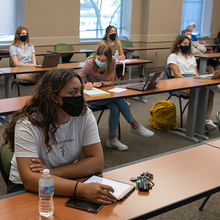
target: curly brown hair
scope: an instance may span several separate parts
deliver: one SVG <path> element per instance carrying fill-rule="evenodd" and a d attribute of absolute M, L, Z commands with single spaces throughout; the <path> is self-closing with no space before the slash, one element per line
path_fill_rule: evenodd
<path fill-rule="evenodd" d="M 182 34 L 178 36 L 174 42 L 171 49 L 171 53 L 179 54 L 177 53 L 179 53 L 179 49 L 181 49 L 177 46 L 179 45 L 186 39 L 190 40 L 189 41 L 189 44 L 190 48 L 188 52 L 187 51 L 187 55 L 192 56 L 193 56 L 191 48 L 191 40 L 185 35 Z"/>
<path fill-rule="evenodd" d="M 14 149 L 14 140 L 15 126 L 17 122 L 21 123 L 23 119 L 27 118 L 34 126 L 38 126 L 45 129 L 45 133 L 45 140 L 44 140 L 48 153 L 52 148 L 49 142 L 51 138 L 51 143 L 57 143 L 55 136 L 57 129 L 59 128 L 57 110 L 57 104 L 50 98 L 54 94 L 58 94 L 60 90 L 64 87 L 67 82 L 74 77 L 78 78 L 81 84 L 83 90 L 83 83 L 81 77 L 72 69 L 60 69 L 54 69 L 49 71 L 45 73 L 38 83 L 36 88 L 33 92 L 32 96 L 25 104 L 25 106 L 13 114 L 12 119 L 7 125 L 4 131 L 3 136 L 3 141 L 2 146 L 9 144 L 12 152 Z M 87 105 L 85 101 L 84 106 L 82 114 L 85 114 L 87 109 Z"/>
<path fill-rule="evenodd" d="M 13 43 L 11 44 L 14 46 L 18 46 L 20 42 L 20 35 L 22 31 L 22 30 L 26 30 L 27 32 L 27 38 L 26 42 L 30 47 L 30 41 L 28 29 L 23 26 L 19 26 L 16 30 Z"/>

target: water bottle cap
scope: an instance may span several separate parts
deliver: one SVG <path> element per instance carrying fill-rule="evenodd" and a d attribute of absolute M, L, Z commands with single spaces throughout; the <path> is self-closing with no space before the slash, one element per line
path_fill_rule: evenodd
<path fill-rule="evenodd" d="M 43 172 L 43 174 L 47 175 L 50 174 L 50 170 L 48 169 L 44 169 Z"/>

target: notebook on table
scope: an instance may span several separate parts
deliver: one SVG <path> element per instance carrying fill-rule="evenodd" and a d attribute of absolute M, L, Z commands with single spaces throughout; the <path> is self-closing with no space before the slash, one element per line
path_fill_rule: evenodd
<path fill-rule="evenodd" d="M 140 91 L 144 91 L 158 87 L 165 73 L 166 72 L 157 72 L 153 73 L 150 73 L 145 83 L 146 84 L 139 84 L 126 87 L 126 88 Z"/>
<path fill-rule="evenodd" d="M 87 183 L 96 182 L 107 185 L 109 185 L 115 190 L 113 191 L 115 192 L 111 193 L 117 200 L 121 200 L 127 197 L 134 191 L 135 187 L 134 185 L 122 182 L 115 180 L 109 179 L 107 178 L 94 175 L 84 181 L 83 183 Z"/>
<path fill-rule="evenodd" d="M 49 55 L 45 55 L 44 58 L 42 65 L 34 65 L 37 67 L 43 68 L 52 67 L 56 67 L 58 65 L 60 57 L 60 54 L 51 54 Z"/>

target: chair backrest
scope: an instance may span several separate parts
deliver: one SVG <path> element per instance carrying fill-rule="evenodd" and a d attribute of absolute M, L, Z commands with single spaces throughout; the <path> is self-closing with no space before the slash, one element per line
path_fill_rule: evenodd
<path fill-rule="evenodd" d="M 170 67 L 167 65 L 166 68 L 166 72 L 168 80 L 169 79 L 174 78 L 174 76 L 172 76 Z"/>
<path fill-rule="evenodd" d="M 10 67 L 15 67 L 15 66 L 11 57 L 10 56 L 9 63 Z"/>
<path fill-rule="evenodd" d="M 216 115 L 217 124 L 220 132 L 220 110 L 219 110 Z"/>
<path fill-rule="evenodd" d="M 74 50 L 74 47 L 72 45 L 66 44 L 60 43 L 62 44 L 58 44 L 54 46 L 54 51 L 65 50 Z M 73 55 L 73 53 L 71 54 L 64 54 L 60 55 L 62 56 L 62 63 L 68 63 L 71 59 Z"/>
<path fill-rule="evenodd" d="M 121 40 L 122 46 L 123 47 L 133 47 L 133 46 L 132 42 L 128 41 Z"/>
<path fill-rule="evenodd" d="M 11 151 L 9 145 L 7 145 L 0 148 L 0 167 L 1 173 L 6 184 L 8 183 L 10 170 L 11 166 L 11 161 L 14 154 L 15 153 Z"/>

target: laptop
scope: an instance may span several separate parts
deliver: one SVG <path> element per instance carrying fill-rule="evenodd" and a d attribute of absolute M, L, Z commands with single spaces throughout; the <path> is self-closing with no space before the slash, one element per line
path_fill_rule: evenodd
<path fill-rule="evenodd" d="M 142 84 L 134 85 L 126 87 L 126 88 L 140 91 L 144 91 L 152 89 L 158 87 L 165 73 L 166 72 L 157 72 L 153 73 L 150 73 L 145 83 L 146 84 Z"/>
<path fill-rule="evenodd" d="M 45 55 L 44 57 L 43 64 L 41 65 L 36 65 L 34 66 L 42 68 L 51 67 L 56 67 L 58 65 L 60 57 L 60 54 L 51 54 L 49 55 Z"/>

